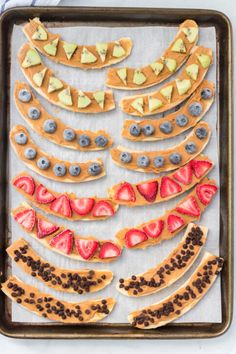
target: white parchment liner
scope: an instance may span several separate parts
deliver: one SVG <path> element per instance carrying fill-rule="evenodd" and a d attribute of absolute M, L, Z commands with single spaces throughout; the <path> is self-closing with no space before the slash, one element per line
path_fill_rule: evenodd
<path fill-rule="evenodd" d="M 119 278 L 144 271 L 158 263 L 179 243 L 184 231 L 171 240 L 145 250 L 124 250 L 122 256 L 118 261 L 105 265 L 80 262 L 73 261 L 46 249 L 28 235 L 14 222 L 10 220 L 10 234 L 12 242 L 23 236 L 29 242 L 37 252 L 47 260 L 61 267 L 77 269 L 88 267 L 100 269 L 111 269 L 114 273 L 114 280 L 112 284 L 100 292 L 81 296 L 73 294 L 58 293 L 48 288 L 40 282 L 25 274 L 13 262 L 12 272 L 28 283 L 38 287 L 41 291 L 51 293 L 61 299 L 79 302 L 87 299 L 114 296 L 118 303 L 112 313 L 103 322 L 123 323 L 127 321 L 127 316 L 130 312 L 158 301 L 175 290 L 187 279 L 201 259 L 203 252 L 197 261 L 187 274 L 170 288 L 149 296 L 140 298 L 127 298 L 116 291 L 115 285 Z M 52 28 L 53 33 L 60 33 L 64 39 L 70 42 L 92 44 L 101 41 L 115 40 L 123 36 L 131 36 L 134 46 L 130 56 L 118 66 L 133 66 L 138 67 L 152 62 L 161 55 L 176 33 L 178 28 L 152 27 L 107 28 L 97 27 Z M 30 130 L 31 135 L 35 141 L 42 149 L 59 158 L 75 162 L 99 157 L 103 158 L 106 166 L 107 176 L 101 180 L 75 185 L 54 182 L 32 173 L 37 178 L 48 187 L 59 192 L 73 191 L 79 196 L 105 196 L 108 187 L 122 180 L 137 182 L 154 176 L 130 171 L 118 167 L 113 164 L 109 155 L 109 151 L 82 153 L 59 147 L 38 136 Z M 101 115 L 85 115 L 71 112 L 55 107 L 37 95 L 42 104 L 51 114 L 60 118 L 67 124 L 75 128 L 96 130 L 101 129 L 107 129 L 114 139 L 115 143 L 139 150 L 158 150 L 173 146 L 184 139 L 186 133 L 170 140 L 148 143 L 136 143 L 123 140 L 120 134 L 123 120 L 130 117 L 117 108 L 121 98 L 133 92 L 114 90 L 114 94 L 117 106 L 116 110 Z M 163 214 L 165 210 L 174 206 L 184 195 L 170 201 L 157 205 L 132 209 L 121 207 L 117 215 L 107 221 L 89 222 L 64 222 L 65 225 L 83 236 L 91 235 L 103 239 L 112 239 L 117 231 L 126 226 L 133 226 Z M 73 86 L 83 90 L 94 90 L 105 89 L 105 78 L 106 70 L 84 71 L 54 63 L 42 57 L 44 63 L 54 70 L 57 76 Z M 220 278 L 214 286 L 203 300 L 191 311 L 178 320 L 178 322 L 221 322 L 221 303 Z M 17 53 L 20 47 L 26 40 L 19 26 L 14 26 L 12 37 L 11 74 L 11 125 L 22 124 L 29 128 L 18 113 L 13 100 L 13 92 L 15 80 L 25 81 L 17 60 Z M 200 223 L 210 228 L 205 249 L 216 254 L 219 252 L 219 192 L 211 205 L 202 216 Z M 209 176 L 219 181 L 217 123 L 217 98 L 216 102 L 204 118 L 210 125 L 212 130 L 212 137 L 210 143 L 204 152 L 217 164 Z M 12 321 L 31 322 L 42 322 L 47 321 L 13 304 Z M 213 48 L 215 62 L 216 44 L 215 31 L 213 27 L 201 28 L 199 44 Z M 27 169 L 10 148 L 9 154 L 10 162 L 10 176 L 13 177 L 18 173 Z M 25 199 L 10 186 L 10 207 L 16 207 Z M 214 64 L 207 75 L 207 79 L 216 82 L 216 65 Z M 50 217 L 54 222 L 62 223 L 63 219 Z M 157 90 L 156 86 L 143 92 Z"/>

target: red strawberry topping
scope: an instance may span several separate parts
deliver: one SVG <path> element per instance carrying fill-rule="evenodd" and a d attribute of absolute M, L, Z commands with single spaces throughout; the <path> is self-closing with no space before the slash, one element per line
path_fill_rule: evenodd
<path fill-rule="evenodd" d="M 99 257 L 102 259 L 109 258 L 119 257 L 121 253 L 121 251 L 119 247 L 118 247 L 114 244 L 110 242 L 105 242 L 102 246 L 99 253 Z"/>
<path fill-rule="evenodd" d="M 97 202 L 94 207 L 93 210 L 93 216 L 98 217 L 105 217 L 114 215 L 114 210 L 112 206 L 109 202 L 102 200 L 98 202 Z"/>
<path fill-rule="evenodd" d="M 71 253 L 73 245 L 73 233 L 71 230 L 67 229 L 66 229 L 52 238 L 49 243 L 51 247 L 55 248 L 62 252 L 62 253 L 69 254 Z"/>
<path fill-rule="evenodd" d="M 180 227 L 184 225 L 185 222 L 184 221 L 182 218 L 176 215 L 172 214 L 170 214 L 167 219 L 167 224 L 168 230 L 172 233 L 179 229 Z"/>
<path fill-rule="evenodd" d="M 136 200 L 135 192 L 134 191 L 132 185 L 126 182 L 120 186 L 116 192 L 115 197 L 116 200 L 132 202 L 135 202 Z"/>
<path fill-rule="evenodd" d="M 192 160 L 191 162 L 191 166 L 196 177 L 199 178 L 200 178 L 206 174 L 208 170 L 210 170 L 213 164 L 209 161 L 201 160 Z"/>
<path fill-rule="evenodd" d="M 168 197 L 170 196 L 178 193 L 181 192 L 182 189 L 180 185 L 172 179 L 168 177 L 164 176 L 163 178 L 162 176 L 160 190 L 160 194 L 162 198 Z"/>
<path fill-rule="evenodd" d="M 78 253 L 82 258 L 87 260 L 93 256 L 99 245 L 98 241 L 94 240 L 89 240 L 76 238 L 75 241 L 75 247 Z"/>
<path fill-rule="evenodd" d="M 126 246 L 129 248 L 131 248 L 140 243 L 144 242 L 148 238 L 146 234 L 142 231 L 138 229 L 131 229 L 125 234 L 125 238 Z"/>
<path fill-rule="evenodd" d="M 37 221 L 37 237 L 40 238 L 44 238 L 46 236 L 50 235 L 59 229 L 60 228 L 56 225 L 50 222 L 43 219 L 38 218 Z"/>
<path fill-rule="evenodd" d="M 156 181 L 152 181 L 154 182 L 150 182 L 139 184 L 138 183 L 137 188 L 140 194 L 149 202 L 153 202 L 155 201 L 158 190 L 158 182 Z"/>
<path fill-rule="evenodd" d="M 35 213 L 36 212 L 32 209 L 27 209 L 14 215 L 14 219 L 28 231 L 32 231 L 32 230 L 34 227 L 36 218 Z"/>
<path fill-rule="evenodd" d="M 46 204 L 51 203 L 54 199 L 55 201 L 55 197 L 52 193 L 48 191 L 46 187 L 41 184 L 39 184 L 36 188 L 36 193 L 35 197 L 37 202 L 42 204 Z"/>
<path fill-rule="evenodd" d="M 70 201 L 70 205 L 73 211 L 79 215 L 85 215 L 89 214 L 92 209 L 94 205 L 94 199 L 92 198 L 81 198 L 77 199 L 71 199 Z"/>
<path fill-rule="evenodd" d="M 13 184 L 16 188 L 21 189 L 26 193 L 30 195 L 34 195 L 35 185 L 33 178 L 32 178 L 28 176 L 21 176 L 17 178 L 13 181 Z"/>
<path fill-rule="evenodd" d="M 185 185 L 187 185 L 191 183 L 192 181 L 192 170 L 191 165 L 189 162 L 188 164 L 182 167 L 173 174 L 173 177 L 179 182 Z"/>
<path fill-rule="evenodd" d="M 210 203 L 212 198 L 216 192 L 218 188 L 217 186 L 209 184 L 205 183 L 207 184 L 202 184 L 198 185 L 196 189 L 197 195 L 199 199 L 204 205 L 208 205 Z"/>
<path fill-rule="evenodd" d="M 177 206 L 176 209 L 179 213 L 188 215 L 193 216 L 200 216 L 201 211 L 199 207 L 195 198 L 196 197 L 191 196 Z"/>
<path fill-rule="evenodd" d="M 65 195 L 61 195 L 53 201 L 50 207 L 51 210 L 54 211 L 54 212 L 66 217 L 71 217 L 72 213 L 71 211 L 70 202 L 69 198 Z"/>
<path fill-rule="evenodd" d="M 143 227 L 144 232 L 150 237 L 153 238 L 157 238 L 161 233 L 164 227 L 164 221 L 162 220 L 158 220 L 153 222 Z"/>

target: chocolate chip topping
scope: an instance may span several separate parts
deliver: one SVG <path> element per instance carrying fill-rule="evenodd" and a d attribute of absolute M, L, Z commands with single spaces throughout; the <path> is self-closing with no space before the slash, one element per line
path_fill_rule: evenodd
<path fill-rule="evenodd" d="M 139 293 L 143 292 L 145 288 L 160 288 L 164 286 L 168 282 L 169 278 L 173 276 L 172 272 L 185 268 L 188 264 L 192 262 L 192 258 L 195 256 L 196 252 L 203 244 L 202 240 L 203 238 L 203 233 L 200 227 L 196 226 L 193 226 L 186 237 L 182 247 L 176 255 L 170 258 L 169 262 L 159 268 L 156 272 L 157 273 L 152 275 L 145 278 L 142 276 L 131 275 L 131 279 L 119 279 L 119 288 L 131 293 L 135 296 L 139 295 Z"/>
<path fill-rule="evenodd" d="M 141 310 L 139 314 L 133 318 L 132 326 L 142 326 L 146 327 L 150 326 L 154 322 L 158 323 L 161 318 L 164 321 L 168 319 L 174 312 L 177 316 L 181 315 L 181 308 L 187 307 L 192 300 L 195 299 L 203 293 L 207 291 L 210 286 L 213 277 L 219 273 L 223 265 L 223 258 L 217 257 L 213 259 L 206 262 L 205 263 L 201 270 L 197 271 L 194 277 L 194 280 L 190 282 L 190 285 L 188 285 L 184 288 L 180 289 L 178 293 L 172 294 L 166 302 L 160 304 L 155 306 L 155 308 L 152 307 Z"/>
<path fill-rule="evenodd" d="M 55 272 L 55 267 L 51 266 L 49 263 L 28 255 L 29 249 L 28 245 L 24 245 L 23 247 L 19 247 L 19 249 L 14 251 L 15 256 L 14 260 L 18 262 L 21 261 L 31 270 L 30 273 L 32 277 L 37 277 L 49 285 L 55 286 L 59 287 L 64 290 L 68 289 L 72 290 L 78 294 L 89 293 L 93 287 L 95 287 L 100 284 L 106 279 L 106 275 L 102 274 L 97 280 L 97 273 L 93 270 L 88 270 L 87 275 L 85 276 L 81 276 L 77 273 L 73 272 L 62 272 L 59 276 Z"/>

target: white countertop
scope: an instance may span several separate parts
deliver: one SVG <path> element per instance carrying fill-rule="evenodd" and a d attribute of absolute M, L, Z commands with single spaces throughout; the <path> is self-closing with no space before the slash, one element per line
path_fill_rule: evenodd
<path fill-rule="evenodd" d="M 153 351 L 167 354 L 175 352 L 183 354 L 191 352 L 195 354 L 204 353 L 213 354 L 220 354 L 225 353 L 229 354 L 236 353 L 236 343 L 235 339 L 236 327 L 236 321 L 234 317 L 232 325 L 226 334 L 218 338 L 209 340 L 190 340 L 186 341 L 182 340 L 174 341 L 149 341 L 145 340 L 141 341 L 129 340 L 124 341 L 114 340 L 69 341 L 65 341 L 49 340 L 45 341 L 41 340 L 20 340 L 12 339 L 0 336 L 1 353 L 34 354 L 60 354 L 70 350 L 74 350 L 80 354 L 85 354 L 94 352 L 97 354 L 117 354 L 122 352 L 126 354 L 134 353 L 139 354 Z M 104 6 L 153 7 L 178 7 L 199 8 L 212 9 L 224 12 L 230 18 L 233 28 L 233 33 L 235 32 L 236 24 L 236 0 L 183 0 L 180 7 L 176 0 L 88 0 L 62 0 L 60 6 Z M 236 48 L 236 37 L 234 37 L 234 48 Z M 234 82 L 236 76 L 234 73 Z M 235 126 L 235 134 L 236 132 L 236 124 Z"/>

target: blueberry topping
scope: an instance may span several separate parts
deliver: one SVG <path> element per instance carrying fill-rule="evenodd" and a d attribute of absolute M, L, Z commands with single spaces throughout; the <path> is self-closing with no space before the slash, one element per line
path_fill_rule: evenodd
<path fill-rule="evenodd" d="M 63 138 L 67 141 L 73 141 L 75 138 L 75 134 L 74 130 L 68 128 L 64 130 L 63 133 Z"/>
<path fill-rule="evenodd" d="M 154 126 L 150 124 L 148 124 L 144 126 L 142 130 L 144 135 L 146 136 L 150 136 L 154 134 L 155 130 Z"/>
<path fill-rule="evenodd" d="M 160 129 L 162 133 L 167 134 L 171 133 L 173 129 L 172 124 L 168 121 L 164 122 L 160 124 Z"/>
<path fill-rule="evenodd" d="M 129 130 L 131 135 L 134 136 L 139 136 L 141 133 L 141 129 L 138 124 L 135 123 L 131 125 Z"/>
<path fill-rule="evenodd" d="M 41 113 L 39 109 L 35 107 L 30 107 L 28 111 L 28 117 L 32 119 L 33 120 L 35 120 L 39 119 Z"/>
<path fill-rule="evenodd" d="M 189 114 L 190 114 L 195 117 L 200 115 L 202 112 L 202 104 L 198 102 L 193 102 L 195 103 L 190 104 L 188 108 L 188 110 Z"/>
<path fill-rule="evenodd" d="M 90 140 L 89 136 L 85 135 L 81 135 L 78 140 L 79 145 L 82 147 L 86 147 L 90 145 Z"/>
<path fill-rule="evenodd" d="M 132 155 L 128 152 L 122 152 L 120 155 L 120 160 L 124 163 L 130 163 L 132 159 Z"/>
<path fill-rule="evenodd" d="M 88 168 L 88 173 L 93 176 L 95 176 L 101 173 L 102 169 L 102 166 L 98 163 L 94 162 L 96 163 L 91 163 Z"/>
<path fill-rule="evenodd" d="M 95 139 L 95 144 L 99 147 L 104 147 L 108 144 L 108 140 L 105 136 L 101 135 L 99 137 L 98 135 Z"/>
<path fill-rule="evenodd" d="M 61 163 L 57 163 L 53 168 L 53 170 L 54 174 L 58 177 L 61 177 L 65 175 L 66 173 L 66 169 L 65 165 Z"/>
<path fill-rule="evenodd" d="M 201 140 L 206 138 L 208 134 L 207 130 L 203 127 L 199 128 L 197 128 L 195 133 L 197 137 Z"/>
<path fill-rule="evenodd" d="M 175 165 L 179 164 L 182 160 L 182 158 L 180 154 L 178 153 L 172 153 L 169 157 L 170 162 L 174 164 Z"/>
<path fill-rule="evenodd" d="M 48 169 L 50 165 L 50 160 L 49 162 L 48 158 L 44 157 L 42 157 L 38 159 L 37 164 L 38 168 L 39 168 L 43 170 L 44 170 Z"/>
<path fill-rule="evenodd" d="M 25 158 L 30 159 L 28 160 L 32 160 L 36 157 L 37 153 L 35 149 L 33 148 L 27 148 L 26 150 L 25 148 L 24 154 Z"/>
<path fill-rule="evenodd" d="M 51 119 L 49 119 L 45 121 L 43 125 L 43 128 L 46 133 L 50 133 L 51 134 L 55 132 L 57 128 L 57 125 L 55 121 Z"/>
<path fill-rule="evenodd" d="M 183 114 L 180 114 L 176 116 L 176 124 L 181 127 L 183 127 L 187 125 L 189 121 L 188 118 L 188 117 Z"/>
<path fill-rule="evenodd" d="M 19 92 L 18 97 L 20 101 L 25 102 L 29 102 L 31 98 L 31 93 L 26 89 L 21 89 Z"/>
<path fill-rule="evenodd" d="M 213 95 L 213 94 L 212 90 L 208 88 L 204 88 L 201 92 L 201 98 L 207 100 L 205 99 L 210 99 Z"/>
<path fill-rule="evenodd" d="M 17 144 L 21 145 L 25 145 L 27 143 L 28 139 L 26 135 L 22 132 L 15 134 L 15 140 Z"/>
<path fill-rule="evenodd" d="M 69 168 L 69 172 L 71 176 L 77 176 L 81 173 L 81 169 L 79 165 L 71 165 Z"/>
<path fill-rule="evenodd" d="M 154 158 L 153 162 L 154 166 L 158 168 L 163 166 L 164 164 L 164 158 L 162 156 L 158 156 Z"/>
<path fill-rule="evenodd" d="M 144 155 L 140 156 L 139 156 L 137 160 L 137 165 L 140 167 L 145 168 L 150 164 L 150 160 L 148 156 Z"/>
<path fill-rule="evenodd" d="M 194 142 L 190 142 L 185 145 L 185 149 L 187 153 L 192 154 L 196 152 L 197 148 L 195 143 Z"/>

